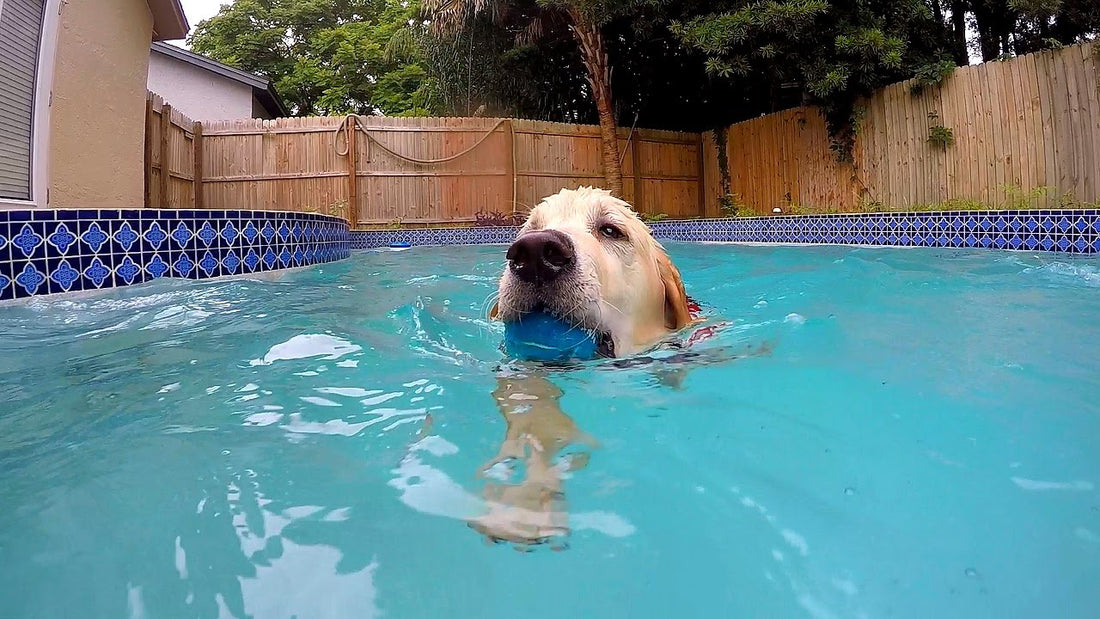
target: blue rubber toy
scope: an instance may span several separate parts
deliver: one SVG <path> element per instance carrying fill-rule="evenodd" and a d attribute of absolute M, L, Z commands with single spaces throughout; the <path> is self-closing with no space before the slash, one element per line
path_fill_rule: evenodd
<path fill-rule="evenodd" d="M 507 354 L 519 359 L 547 362 L 594 359 L 597 355 L 597 342 L 595 336 L 585 329 L 571 325 L 545 312 L 540 311 L 523 315 L 521 320 L 505 323 L 504 347 Z"/>

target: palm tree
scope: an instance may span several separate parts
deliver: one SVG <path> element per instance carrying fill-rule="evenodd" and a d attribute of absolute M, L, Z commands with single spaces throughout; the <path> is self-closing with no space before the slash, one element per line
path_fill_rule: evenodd
<path fill-rule="evenodd" d="M 622 196 L 622 175 L 611 84 L 611 69 L 600 24 L 611 12 L 610 4 L 620 11 L 635 3 L 631 0 L 586 2 L 582 0 L 539 0 L 531 6 L 521 0 L 424 0 L 423 7 L 425 15 L 431 22 L 432 28 L 441 33 L 455 32 L 465 27 L 471 17 L 483 12 L 488 13 L 496 20 L 519 17 L 527 22 L 517 37 L 517 43 L 524 44 L 538 38 L 549 21 L 566 20 L 579 49 L 598 114 L 601 132 L 602 150 L 606 188 L 617 196 Z"/>

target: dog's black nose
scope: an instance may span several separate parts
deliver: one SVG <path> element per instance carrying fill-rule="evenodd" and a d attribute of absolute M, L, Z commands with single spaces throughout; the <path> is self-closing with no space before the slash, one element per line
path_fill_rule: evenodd
<path fill-rule="evenodd" d="M 563 273 L 571 269 L 575 263 L 575 253 L 572 242 L 566 234 L 553 230 L 527 232 L 522 235 L 508 249 L 506 256 L 509 261 L 512 272 L 521 280 L 530 283 L 541 284 L 553 281 Z"/>

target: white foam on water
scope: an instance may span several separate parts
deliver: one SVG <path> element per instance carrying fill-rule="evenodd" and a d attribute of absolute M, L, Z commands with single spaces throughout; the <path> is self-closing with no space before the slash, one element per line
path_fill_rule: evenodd
<path fill-rule="evenodd" d="M 365 406 L 374 406 L 404 395 L 404 392 L 393 392 L 375 396 L 361 400 L 360 403 Z"/>
<path fill-rule="evenodd" d="M 137 586 L 127 583 L 127 596 L 128 616 L 132 619 L 141 619 L 147 616 L 143 599 L 142 588 L 140 585 Z"/>
<path fill-rule="evenodd" d="M 175 566 L 180 579 L 183 580 L 187 580 L 188 576 L 188 572 L 186 560 L 186 553 L 181 544 L 181 539 L 179 535 L 175 539 Z"/>
<path fill-rule="evenodd" d="M 1060 280 L 1069 280 L 1090 287 L 1100 287 L 1100 269 L 1091 265 L 1077 265 L 1064 262 L 1052 262 L 1042 266 L 1025 268 L 1023 272 L 1027 274 L 1036 274 L 1052 276 Z"/>
<path fill-rule="evenodd" d="M 297 413 L 292 413 L 287 422 L 279 427 L 293 434 L 311 434 L 334 435 L 353 437 L 370 424 L 371 422 L 349 423 L 341 419 L 335 419 L 324 422 L 311 422 L 302 420 L 301 415 Z"/>
<path fill-rule="evenodd" d="M 283 419 L 283 414 L 272 412 L 261 412 L 259 413 L 255 413 L 245 418 L 243 425 L 249 426 L 262 427 L 272 425 L 279 422 Z"/>
<path fill-rule="evenodd" d="M 305 402 L 319 406 L 328 407 L 339 407 L 343 405 L 328 399 L 314 396 L 301 396 L 299 399 Z"/>
<path fill-rule="evenodd" d="M 809 552 L 809 547 L 804 537 L 797 533 L 789 529 L 785 529 L 781 531 L 782 537 L 786 540 L 789 545 L 796 550 L 803 556 L 808 556 Z"/>
<path fill-rule="evenodd" d="M 382 390 L 369 390 L 353 387 L 348 388 L 334 387 L 320 387 L 315 389 L 317 392 L 330 395 L 335 395 L 347 397 L 366 397 L 382 393 Z"/>
<path fill-rule="evenodd" d="M 320 357 L 326 360 L 335 360 L 352 353 L 359 352 L 363 348 L 344 339 L 325 334 L 304 334 L 295 336 L 285 342 L 272 346 L 262 359 L 255 359 L 249 362 L 253 366 L 261 366 L 270 365 L 278 361 L 282 361 Z"/>
<path fill-rule="evenodd" d="M 1095 544 L 1100 544 L 1100 535 L 1084 527 L 1077 527 L 1074 532 L 1077 537 L 1087 542 Z"/>
<path fill-rule="evenodd" d="M 351 508 L 345 507 L 343 508 L 339 508 L 332 510 L 320 520 L 328 522 L 342 522 L 350 519 Z"/>
<path fill-rule="evenodd" d="M 1065 482 L 1034 480 L 1017 477 L 1011 477 L 1012 482 L 1022 489 L 1029 491 L 1064 491 L 1087 492 L 1092 491 L 1094 487 L 1093 483 L 1085 480 L 1077 480 Z"/>
<path fill-rule="evenodd" d="M 636 532 L 636 527 L 616 513 L 602 511 L 593 511 L 591 512 L 583 512 L 570 515 L 570 525 L 577 530 L 593 530 L 615 538 L 622 538 L 630 536 Z"/>

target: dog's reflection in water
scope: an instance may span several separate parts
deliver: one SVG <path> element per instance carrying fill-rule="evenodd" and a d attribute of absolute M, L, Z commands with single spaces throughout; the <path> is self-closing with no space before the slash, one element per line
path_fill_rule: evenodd
<path fill-rule="evenodd" d="M 548 380 L 534 373 L 499 377 L 493 396 L 506 422 L 506 432 L 497 455 L 482 467 L 481 475 L 491 479 L 491 473 L 504 466 L 520 478 L 507 481 L 489 480 L 484 488 L 487 512 L 470 521 L 469 525 L 492 542 L 510 542 L 525 551 L 535 545 L 546 544 L 557 551 L 566 548 L 569 531 L 568 512 L 563 485 L 568 473 L 584 468 L 588 464 L 590 450 L 599 446 L 597 441 L 578 428 L 574 420 L 562 411 L 559 402 L 562 392 Z M 580 450 L 566 453 L 567 447 Z"/>

